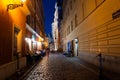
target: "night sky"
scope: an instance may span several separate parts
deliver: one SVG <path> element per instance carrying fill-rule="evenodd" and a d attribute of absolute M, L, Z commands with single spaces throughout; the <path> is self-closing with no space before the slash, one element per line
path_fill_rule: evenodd
<path fill-rule="evenodd" d="M 42 0 L 43 2 L 44 13 L 45 19 L 44 23 L 45 29 L 46 34 L 49 34 L 52 30 L 52 26 L 51 25 L 53 21 L 54 17 L 55 5 L 56 0 Z"/>

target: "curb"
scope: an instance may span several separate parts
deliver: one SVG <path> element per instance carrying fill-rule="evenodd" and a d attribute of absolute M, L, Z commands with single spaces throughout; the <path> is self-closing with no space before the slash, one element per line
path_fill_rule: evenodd
<path fill-rule="evenodd" d="M 31 65 L 33 66 L 29 68 L 18 80 L 25 80 L 25 79 L 30 72 L 32 71 L 39 62 L 40 61 L 37 62 L 33 65 Z"/>

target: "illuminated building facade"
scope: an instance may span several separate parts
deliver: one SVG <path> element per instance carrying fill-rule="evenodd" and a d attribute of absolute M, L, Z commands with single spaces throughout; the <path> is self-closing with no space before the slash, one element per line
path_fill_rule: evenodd
<path fill-rule="evenodd" d="M 56 2 L 55 7 L 54 20 L 54 22 L 52 24 L 52 31 L 54 43 L 55 48 L 54 46 L 55 50 L 59 49 L 58 48 L 58 9 L 57 4 Z"/>
<path fill-rule="evenodd" d="M 99 58 L 95 56 L 97 56 L 100 52 L 102 54 L 102 58 L 103 66 L 104 68 L 118 72 L 120 72 L 120 63 L 119 65 L 120 59 L 120 16 L 119 18 L 120 10 L 120 1 L 118 0 L 63 0 L 63 19 L 61 23 L 60 35 L 61 37 L 61 43 L 64 50 L 70 50 L 72 51 L 74 56 L 77 56 L 84 60 L 85 60 L 96 65 L 100 64 L 99 63 Z"/>
<path fill-rule="evenodd" d="M 26 57 L 25 57 L 27 50 L 33 50 L 34 47 L 37 47 L 34 49 L 40 49 L 43 47 L 41 46 L 44 39 L 44 28 L 43 21 L 44 19 L 42 5 L 42 0 L 22 0 L 1 0 L 0 3 L 0 75 L 4 75 L 5 76 L 0 76 L 0 80 L 4 80 L 7 77 L 14 73 L 18 69 L 17 67 L 21 68 L 26 66 Z M 16 58 L 17 60 L 19 56 L 19 65 L 16 61 Z M 20 2 L 22 1 L 26 1 L 24 3 Z M 6 74 L 7 71 L 7 76 Z M 34 43 L 35 41 L 35 45 Z"/>
<path fill-rule="evenodd" d="M 30 0 L 32 1 L 28 1 L 28 6 L 30 7 L 28 7 L 31 13 L 30 15 L 27 15 L 27 19 L 26 30 L 27 28 L 26 35 L 26 39 L 25 39 L 27 44 L 26 45 L 26 52 L 34 53 L 36 50 L 42 50 L 42 45 L 45 43 L 43 42 L 45 37 L 44 26 L 44 21 L 43 23 L 44 19 L 43 10 L 42 4 L 42 0 L 36 1 L 38 0 Z"/>
<path fill-rule="evenodd" d="M 1 0 L 0 3 L 0 34 L 1 32 L 0 37 L 1 37 L 0 41 L 1 39 L 0 44 L 0 63 L 1 65 L 5 63 L 7 63 L 13 60 L 14 60 L 15 56 L 16 56 L 16 52 L 19 52 L 20 54 L 20 56 L 24 56 L 24 54 L 22 54 L 26 51 L 24 50 L 25 48 L 25 41 L 24 41 L 26 30 L 25 32 L 26 28 L 25 30 L 26 22 L 26 17 L 29 13 L 30 15 L 30 13 L 26 5 L 26 3 L 24 3 L 23 7 L 19 7 L 12 10 L 8 9 L 7 11 L 7 5 L 12 4 L 17 4 L 19 3 L 20 5 L 19 1 L 9 0 Z"/>

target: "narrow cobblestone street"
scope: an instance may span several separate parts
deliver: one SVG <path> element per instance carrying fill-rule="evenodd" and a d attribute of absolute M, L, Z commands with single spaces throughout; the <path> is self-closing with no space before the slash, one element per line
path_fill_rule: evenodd
<path fill-rule="evenodd" d="M 99 80 L 98 77 L 98 75 L 91 71 L 85 68 L 81 65 L 75 61 L 75 59 L 68 58 L 64 56 L 61 54 L 50 54 L 48 58 L 47 56 L 43 58 L 40 62 L 28 75 L 24 80 Z"/>

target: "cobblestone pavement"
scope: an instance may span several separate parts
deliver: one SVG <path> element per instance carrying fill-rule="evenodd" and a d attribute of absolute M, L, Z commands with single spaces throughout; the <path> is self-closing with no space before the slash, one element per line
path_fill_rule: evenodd
<path fill-rule="evenodd" d="M 47 56 L 43 58 L 40 62 L 28 75 L 24 80 L 99 80 L 97 74 L 96 74 L 93 72 L 87 69 L 81 65 L 77 63 L 74 60 L 76 59 L 71 60 L 73 59 L 67 58 L 61 54 L 50 54 L 48 58 Z"/>

